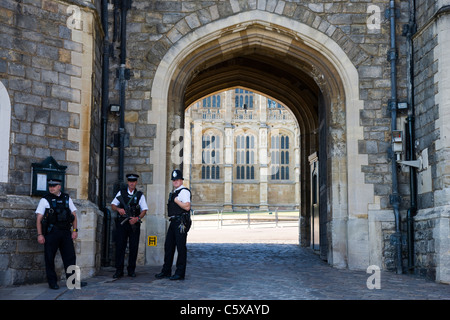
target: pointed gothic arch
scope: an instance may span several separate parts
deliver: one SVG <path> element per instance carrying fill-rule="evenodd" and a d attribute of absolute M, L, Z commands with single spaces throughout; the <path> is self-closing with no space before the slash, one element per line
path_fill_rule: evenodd
<path fill-rule="evenodd" d="M 363 130 L 359 123 L 359 112 L 363 106 L 363 101 L 359 99 L 359 78 L 357 69 L 343 49 L 328 35 L 296 20 L 263 11 L 253 10 L 217 20 L 196 29 L 178 40 L 167 52 L 157 68 L 151 91 L 152 109 L 149 113 L 149 123 L 157 124 L 158 138 L 155 144 L 155 152 L 170 155 L 170 143 L 167 139 L 173 131 L 183 126 L 182 116 L 185 106 L 199 98 L 213 92 L 233 86 L 243 86 L 272 96 L 287 105 L 297 118 L 302 136 L 315 135 L 318 127 L 318 110 L 322 99 L 327 114 L 328 140 L 327 174 L 329 182 L 326 188 L 328 215 L 328 236 L 330 243 L 327 256 L 329 263 L 341 267 L 364 268 L 369 262 L 368 238 L 367 205 L 374 202 L 373 186 L 365 183 L 361 166 L 367 164 L 367 155 L 358 154 L 358 140 L 363 140 Z M 155 212 L 164 213 L 164 201 L 168 186 L 168 173 L 174 167 L 160 157 L 153 157 L 154 183 L 151 187 L 156 195 Z M 305 139 L 301 141 L 303 151 L 310 152 L 318 146 L 316 139 Z M 352 238 L 353 230 L 367 230 L 363 239 Z M 275 65 L 274 72 L 264 72 L 264 67 Z M 213 77 L 211 71 L 221 76 Z"/>

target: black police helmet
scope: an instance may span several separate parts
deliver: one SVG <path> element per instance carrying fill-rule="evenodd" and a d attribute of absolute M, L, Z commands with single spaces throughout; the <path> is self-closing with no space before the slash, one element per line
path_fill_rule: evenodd
<path fill-rule="evenodd" d="M 177 180 L 179 179 L 184 180 L 183 175 L 182 177 L 182 172 L 179 170 L 177 169 L 172 171 L 171 180 L 174 181 L 172 180 Z"/>

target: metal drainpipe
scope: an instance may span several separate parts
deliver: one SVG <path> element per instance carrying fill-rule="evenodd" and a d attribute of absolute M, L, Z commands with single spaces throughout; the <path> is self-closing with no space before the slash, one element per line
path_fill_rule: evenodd
<path fill-rule="evenodd" d="M 108 28 L 108 0 L 102 0 L 101 15 L 102 26 L 104 31 L 103 50 L 102 79 L 102 107 L 101 130 L 101 150 L 100 173 L 101 178 L 100 181 L 100 192 L 99 196 L 100 208 L 104 214 L 104 229 L 103 233 L 104 237 L 104 243 L 102 263 L 104 265 L 109 265 L 109 247 L 110 239 L 109 234 L 111 218 L 110 212 L 106 207 L 106 179 L 107 135 L 108 112 L 109 108 L 109 58 L 110 54 Z"/>
<path fill-rule="evenodd" d="M 415 112 L 414 89 L 414 44 L 412 38 L 416 31 L 415 12 L 416 5 L 415 0 L 410 0 L 409 3 L 410 8 L 409 21 L 408 25 L 406 27 L 407 49 L 408 69 L 408 115 L 407 119 L 408 131 L 408 151 L 406 160 L 410 161 L 415 160 L 414 139 L 415 141 Z M 408 270 L 413 273 L 414 265 L 414 217 L 417 212 L 417 185 L 416 168 L 413 166 L 409 166 L 410 172 L 410 207 L 407 213 L 407 234 L 408 256 Z"/>
<path fill-rule="evenodd" d="M 391 114 L 391 128 L 392 132 L 397 130 L 397 86 L 396 82 L 397 78 L 396 64 L 397 60 L 396 35 L 396 21 L 395 2 L 394 0 L 390 0 L 389 19 L 390 17 L 390 48 L 388 56 L 388 60 L 390 61 L 391 69 L 391 97 L 389 103 Z M 401 218 L 399 210 L 400 202 L 400 197 L 398 191 L 398 182 L 397 169 L 396 154 L 391 151 L 392 159 L 392 193 L 390 200 L 394 211 L 395 221 L 395 238 L 397 261 L 397 273 L 402 274 L 402 248 L 401 225 Z"/>
<path fill-rule="evenodd" d="M 127 12 L 131 4 L 131 0 L 124 0 L 119 3 L 121 3 L 120 36 L 120 55 L 119 82 L 119 102 L 120 106 L 119 123 L 119 168 L 118 179 L 120 184 L 122 184 L 124 180 L 124 153 L 125 145 L 124 147 L 125 129 L 125 108 L 126 104 L 125 95 L 125 89 L 126 81 L 125 76 L 126 66 L 125 68 L 126 60 L 126 18 Z"/>

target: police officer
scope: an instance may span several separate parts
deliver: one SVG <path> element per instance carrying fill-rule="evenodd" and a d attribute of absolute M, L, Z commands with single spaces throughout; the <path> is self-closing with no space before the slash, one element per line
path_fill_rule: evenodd
<path fill-rule="evenodd" d="M 118 216 L 116 220 L 116 259 L 115 263 L 116 271 L 112 278 L 118 278 L 123 276 L 125 249 L 129 241 L 129 256 L 127 269 L 129 277 L 136 277 L 135 270 L 138 251 L 140 232 L 141 219 L 143 219 L 148 209 L 145 197 L 142 192 L 136 189 L 137 180 L 140 176 L 136 174 L 127 174 L 127 180 L 128 186 L 119 191 L 116 195 L 111 204 L 112 209 L 118 212 Z"/>
<path fill-rule="evenodd" d="M 164 262 L 161 273 L 155 275 L 156 278 L 160 279 L 169 277 L 172 280 L 183 280 L 185 277 L 187 250 L 186 244 L 187 236 L 187 231 L 189 230 L 190 224 L 191 193 L 189 189 L 183 186 L 183 178 L 180 170 L 173 170 L 171 178 L 174 189 L 174 191 L 169 194 L 168 205 L 168 215 L 170 219 L 170 224 L 167 233 L 165 243 L 165 251 Z M 171 277 L 171 271 L 176 247 L 178 255 L 175 274 Z"/>
<path fill-rule="evenodd" d="M 48 181 L 49 193 L 41 199 L 36 210 L 37 220 L 36 226 L 38 235 L 37 239 L 39 243 L 44 245 L 44 251 L 47 281 L 51 289 L 58 289 L 57 276 L 55 270 L 54 259 L 59 248 L 65 270 L 72 265 L 76 265 L 76 256 L 73 242 L 78 236 L 76 208 L 68 194 L 61 192 L 61 180 L 57 179 L 52 179 Z M 71 275 L 66 273 L 68 279 Z"/>

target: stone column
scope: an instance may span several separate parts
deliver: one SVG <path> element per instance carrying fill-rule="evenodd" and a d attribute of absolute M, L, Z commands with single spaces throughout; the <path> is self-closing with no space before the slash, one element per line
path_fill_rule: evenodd
<path fill-rule="evenodd" d="M 192 120 L 190 111 L 185 111 L 185 122 L 183 142 L 183 174 L 184 180 L 183 184 L 188 188 L 190 188 L 191 173 L 192 157 L 192 145 L 191 124 Z"/>
<path fill-rule="evenodd" d="M 98 242 L 99 239 L 98 234 L 103 228 L 103 213 L 94 205 L 90 201 L 84 200 L 75 200 L 75 204 L 77 207 L 77 217 L 79 232 L 78 237 L 74 242 L 77 258 L 76 264 L 80 267 L 81 274 L 81 278 L 84 279 L 91 277 L 97 273 L 101 263 L 101 242 Z M 141 244 L 140 251 L 143 251 Z M 140 255 L 142 258 L 143 254 Z"/>
<path fill-rule="evenodd" d="M 260 95 L 255 95 L 255 104 L 257 108 L 259 115 L 260 124 L 259 133 L 259 143 L 258 147 L 259 155 L 259 171 L 260 199 L 259 210 L 268 210 L 268 144 L 267 140 L 268 134 L 268 128 L 266 124 L 267 118 L 267 99 Z"/>
<path fill-rule="evenodd" d="M 191 141 L 193 145 L 192 154 L 192 173 L 194 177 L 193 181 L 201 178 L 202 156 L 202 149 L 203 129 L 202 125 L 203 123 L 201 119 L 194 120 L 193 130 L 192 134 Z"/>
<path fill-rule="evenodd" d="M 300 191 L 301 193 L 301 185 L 300 180 L 301 182 L 300 176 L 301 172 L 300 167 L 301 160 L 300 155 L 300 132 L 299 128 L 295 125 L 294 134 L 294 165 L 295 197 L 295 206 L 299 208 L 300 208 L 301 196 Z"/>
<path fill-rule="evenodd" d="M 224 104 L 225 110 L 225 117 L 224 115 L 225 124 L 224 155 L 224 210 L 228 211 L 232 211 L 232 189 L 233 180 L 234 146 L 234 130 L 231 124 L 233 116 L 233 109 L 232 92 L 228 90 L 225 94 Z"/>
<path fill-rule="evenodd" d="M 80 29 L 72 26 L 71 41 L 81 44 L 82 48 L 81 52 L 72 51 L 69 60 L 74 69 L 80 71 L 76 74 L 70 76 L 71 102 L 68 103 L 68 111 L 74 115 L 70 119 L 67 139 L 79 144 L 79 150 L 66 150 L 66 160 L 78 164 L 78 170 L 73 170 L 73 174 L 67 173 L 67 185 L 71 188 L 76 188 L 77 192 L 76 198 L 81 199 L 87 199 L 88 195 L 89 160 L 90 148 L 91 107 L 93 87 L 92 79 L 94 60 L 93 21 L 93 13 L 80 10 L 82 23 Z M 55 114 L 53 118 L 55 121 L 59 121 L 59 116 Z M 53 86 L 53 90 L 59 90 Z"/>
<path fill-rule="evenodd" d="M 157 246 L 146 246 L 145 261 L 145 265 L 162 265 L 164 261 L 164 246 L 167 224 L 165 213 L 166 211 L 166 199 L 168 189 L 166 185 L 166 156 L 167 118 L 166 101 L 160 98 L 152 97 L 152 104 L 153 108 L 148 113 L 147 123 L 156 125 L 156 137 L 153 149 L 150 155 L 150 163 L 153 167 L 153 183 L 147 185 L 147 191 L 146 198 L 149 209 L 145 218 L 145 226 L 142 226 L 142 233 L 145 229 L 146 236 L 157 236 Z M 162 89 L 158 87 L 154 90 L 158 91 Z M 165 106 L 160 108 L 155 106 Z"/>
<path fill-rule="evenodd" d="M 436 127 L 440 132 L 439 138 L 436 142 L 436 156 L 435 154 L 437 176 L 439 177 L 438 182 L 434 181 L 433 183 L 441 186 L 434 189 L 434 217 L 429 220 L 435 219 L 433 223 L 427 222 L 435 227 L 432 229 L 435 249 L 436 273 L 436 281 L 450 283 L 450 241 L 449 234 L 450 216 L 449 211 L 450 193 L 450 189 L 448 181 L 450 174 L 450 163 L 449 159 L 450 151 L 450 59 L 448 54 L 450 37 L 450 14 L 444 14 L 437 20 L 436 25 L 438 44 L 434 52 L 434 59 L 439 61 L 439 71 L 435 77 L 435 82 L 438 87 L 438 92 L 435 97 L 435 105 L 439 106 L 439 119 L 436 120 Z M 425 171 L 431 171 L 430 167 Z M 429 173 L 430 181 L 432 173 Z M 429 159 L 424 159 L 427 163 Z M 421 217 L 420 213 L 417 218 Z"/>
<path fill-rule="evenodd" d="M 260 177 L 259 181 L 260 189 L 260 201 L 259 210 L 268 210 L 268 150 L 268 144 L 267 142 L 268 130 L 267 126 L 261 126 L 259 129 L 259 172 Z"/>

